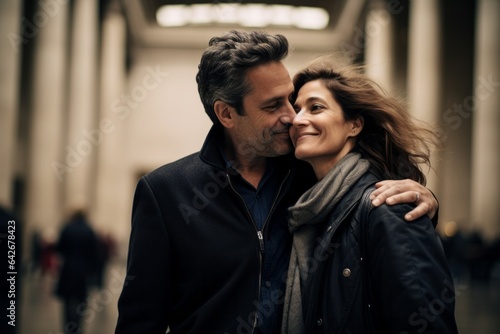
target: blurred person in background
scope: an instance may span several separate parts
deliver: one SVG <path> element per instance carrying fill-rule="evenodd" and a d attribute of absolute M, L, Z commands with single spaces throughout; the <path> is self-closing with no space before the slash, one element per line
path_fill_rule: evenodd
<path fill-rule="evenodd" d="M 55 292 L 58 297 L 62 300 L 64 308 L 64 323 L 63 325 L 65 333 L 81 333 L 82 329 L 82 316 L 85 310 L 85 301 L 88 295 L 91 282 L 96 272 L 98 257 L 98 239 L 95 233 L 91 227 L 83 210 L 78 209 L 72 215 L 61 231 L 56 247 L 56 250 L 61 257 L 63 262 L 59 272 L 59 276 Z"/>

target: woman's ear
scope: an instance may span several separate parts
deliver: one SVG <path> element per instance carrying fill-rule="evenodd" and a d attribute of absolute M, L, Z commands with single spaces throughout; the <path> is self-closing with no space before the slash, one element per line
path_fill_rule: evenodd
<path fill-rule="evenodd" d="M 221 124 L 226 128 L 232 128 L 234 125 L 234 119 L 233 114 L 236 110 L 231 106 L 224 102 L 220 100 L 217 100 L 214 104 L 214 111 Z"/>
<path fill-rule="evenodd" d="M 355 137 L 359 135 L 362 130 L 364 126 L 364 120 L 363 116 L 358 116 L 357 118 L 351 121 L 351 137 Z"/>

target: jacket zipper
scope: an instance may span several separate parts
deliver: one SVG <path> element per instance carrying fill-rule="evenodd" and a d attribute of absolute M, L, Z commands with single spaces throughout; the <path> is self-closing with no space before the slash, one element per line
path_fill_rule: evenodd
<path fill-rule="evenodd" d="M 229 184 L 234 193 L 239 197 L 245 208 L 248 217 L 252 223 L 257 233 L 257 236 L 259 240 L 259 270 L 258 287 L 258 291 L 257 298 L 260 298 L 261 284 L 263 259 L 262 255 L 265 251 L 264 244 L 263 235 L 261 231 L 257 229 L 257 227 L 253 218 L 244 200 L 240 194 L 234 188 L 228 173 L 226 175 Z M 257 319 L 256 316 L 252 325 L 252 333 L 254 333 L 257 323 Z"/>
<path fill-rule="evenodd" d="M 258 230 L 257 233 L 257 234 L 259 241 L 260 249 L 261 253 L 264 253 L 265 249 L 263 234 L 262 232 Z"/>
<path fill-rule="evenodd" d="M 283 186 L 287 180 L 291 172 L 292 171 L 288 170 L 287 174 L 281 183 L 276 196 L 275 197 L 270 210 L 263 225 L 262 231 L 263 230 L 264 230 L 267 223 L 273 212 L 274 212 L 275 206 L 277 202 L 283 188 Z"/>
<path fill-rule="evenodd" d="M 262 276 L 263 256 L 265 250 L 265 246 L 263 232 L 266 226 L 269 219 L 274 211 L 275 207 L 277 201 L 280 196 L 283 186 L 288 178 L 290 174 L 290 169 L 287 174 L 281 183 L 270 210 L 263 225 L 262 230 L 258 230 L 254 220 L 244 200 L 240 194 L 234 188 L 228 173 L 226 175 L 229 184 L 234 193 L 236 193 L 245 207 L 247 215 L 250 219 L 256 231 L 259 242 L 259 250 L 260 248 L 259 257 L 259 261 L 260 265 L 259 269 L 258 290 L 257 298 L 260 299 L 261 285 Z M 254 333 L 257 323 L 257 318 L 256 316 L 252 328 L 252 333 Z"/>

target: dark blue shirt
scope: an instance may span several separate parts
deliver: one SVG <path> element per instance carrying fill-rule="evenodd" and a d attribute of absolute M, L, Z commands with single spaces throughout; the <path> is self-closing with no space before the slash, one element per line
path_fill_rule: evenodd
<path fill-rule="evenodd" d="M 251 185 L 240 174 L 233 178 L 235 190 L 240 194 L 249 210 L 258 231 L 263 232 L 264 244 L 260 296 L 260 300 L 255 302 L 258 313 L 258 329 L 264 334 L 279 333 L 282 317 L 282 312 L 285 290 L 285 281 L 289 260 L 289 248 L 291 237 L 288 231 L 287 214 L 283 212 L 275 215 L 272 221 L 266 221 L 278 193 L 280 186 L 283 181 L 284 175 L 280 175 L 275 167 L 272 159 L 268 159 L 268 164 L 265 172 L 257 188 Z M 227 166 L 237 173 L 231 163 L 226 160 Z"/>

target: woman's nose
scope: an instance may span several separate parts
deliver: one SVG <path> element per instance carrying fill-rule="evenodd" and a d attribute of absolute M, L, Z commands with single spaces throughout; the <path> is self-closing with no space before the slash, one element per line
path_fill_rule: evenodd
<path fill-rule="evenodd" d="M 302 111 L 300 111 L 296 113 L 294 119 L 293 117 L 292 125 L 294 126 L 298 126 L 305 125 L 305 124 L 307 121 L 306 117 L 304 116 L 304 112 Z"/>

